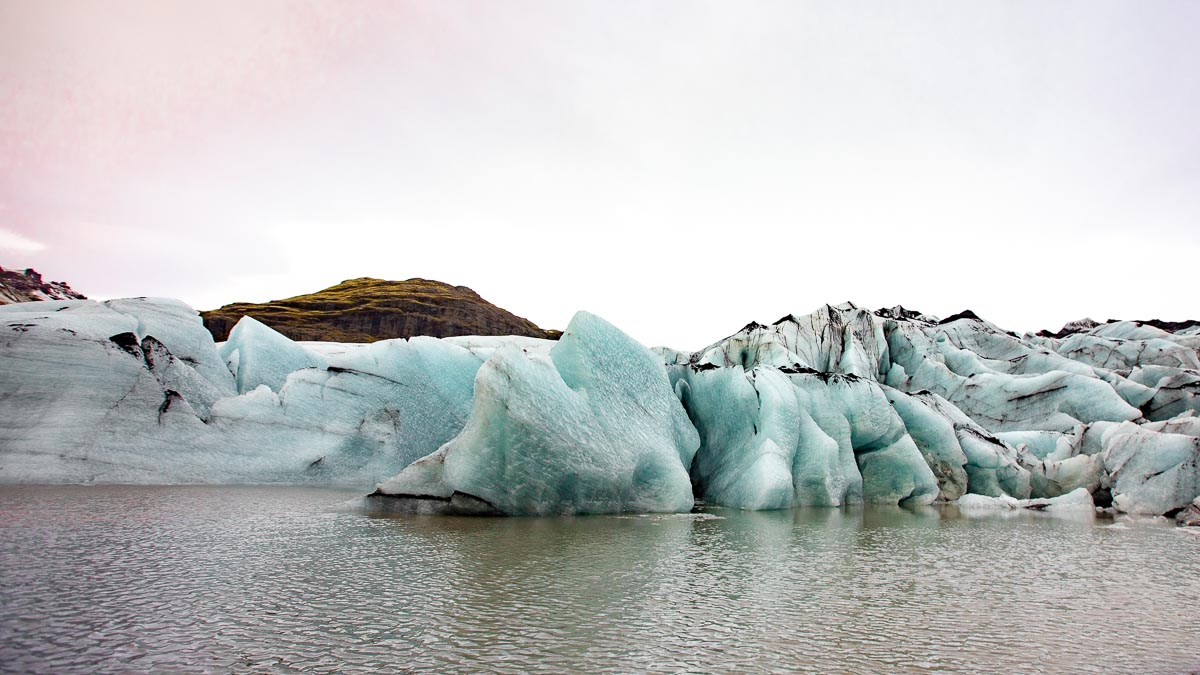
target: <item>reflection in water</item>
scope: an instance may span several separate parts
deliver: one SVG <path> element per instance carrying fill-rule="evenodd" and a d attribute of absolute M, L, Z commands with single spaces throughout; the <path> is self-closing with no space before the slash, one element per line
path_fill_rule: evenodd
<path fill-rule="evenodd" d="M 369 516 L 337 508 L 352 494 L 302 488 L 0 488 L 0 671 L 202 671 L 333 672 L 409 669 L 447 671 L 907 670 L 1178 671 L 1200 666 L 1193 614 L 1200 601 L 1200 537 L 1158 523 L 1127 523 L 1029 513 L 960 514 L 953 508 L 911 510 L 879 507 L 652 516 L 483 519 L 417 516 Z"/>

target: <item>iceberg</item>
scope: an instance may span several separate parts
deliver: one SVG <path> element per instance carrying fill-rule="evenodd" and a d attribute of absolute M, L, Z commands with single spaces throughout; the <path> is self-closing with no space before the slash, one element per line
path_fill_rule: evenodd
<path fill-rule="evenodd" d="M 373 509 L 454 512 L 481 510 L 512 515 L 583 514 L 633 512 L 688 512 L 694 502 L 688 470 L 700 440 L 672 391 L 664 370 L 650 351 L 596 315 L 578 312 L 548 356 L 530 354 L 513 344 L 497 349 L 475 375 L 475 394 L 471 415 L 462 432 L 433 455 L 419 461 L 379 486 L 371 501 Z"/>
<path fill-rule="evenodd" d="M 1079 488 L 1066 494 L 1051 498 L 1027 499 L 1016 499 L 1005 495 L 994 497 L 972 494 L 961 497 L 954 504 L 961 510 L 969 512 L 1010 511 L 1023 509 L 1048 512 L 1054 514 L 1093 514 L 1096 508 L 1090 492 L 1084 488 Z"/>

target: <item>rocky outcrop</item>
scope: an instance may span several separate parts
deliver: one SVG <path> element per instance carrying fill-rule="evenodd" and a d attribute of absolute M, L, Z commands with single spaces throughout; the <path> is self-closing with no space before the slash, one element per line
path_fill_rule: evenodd
<path fill-rule="evenodd" d="M 1187 526 L 1200 527 L 1200 497 L 1197 497 L 1192 503 L 1178 513 L 1175 518 L 1176 522 L 1182 526 Z"/>
<path fill-rule="evenodd" d="M 15 303 L 48 300 L 86 299 L 84 295 L 78 293 L 71 289 L 69 285 L 63 282 L 45 282 L 40 274 L 30 267 L 22 272 L 0 268 L 0 305 Z"/>
<path fill-rule="evenodd" d="M 1087 333 L 1099 327 L 1105 325 L 1089 318 L 1069 322 L 1056 332 L 1043 329 L 1035 334 L 1039 337 L 1061 339 L 1077 333 Z M 1200 320 L 1191 319 L 1180 321 L 1167 321 L 1155 319 L 1147 320 L 1132 320 L 1126 321 L 1136 327 L 1149 326 L 1170 333 L 1177 333 L 1200 326 Z M 1105 324 L 1123 323 L 1123 320 L 1110 319 Z"/>
<path fill-rule="evenodd" d="M 466 335 L 511 335 L 556 339 L 559 331 L 548 331 L 483 299 L 470 288 L 417 278 L 400 281 L 390 281 L 363 277 L 346 281 L 316 293 L 259 304 L 238 303 L 201 313 L 205 326 L 217 341 L 226 340 L 235 324 L 244 316 L 250 316 L 293 340 L 365 343 L 386 339 L 420 336 L 447 337 Z"/>
<path fill-rule="evenodd" d="M 1058 332 L 1053 332 L 1044 329 L 1035 333 L 1039 337 L 1061 339 L 1077 333 L 1085 333 L 1095 328 L 1101 324 L 1090 318 L 1085 318 L 1079 320 L 1068 322 Z"/>

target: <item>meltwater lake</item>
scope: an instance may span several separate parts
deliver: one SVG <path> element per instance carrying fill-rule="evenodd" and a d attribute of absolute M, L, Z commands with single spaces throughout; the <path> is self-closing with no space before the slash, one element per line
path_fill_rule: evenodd
<path fill-rule="evenodd" d="M 360 492 L 292 487 L 4 487 L 0 489 L 0 672 L 245 672 L 816 671 L 1184 672 L 1200 668 L 1200 534 L 1153 520 L 1110 520 L 1016 512 L 968 517 L 951 507 L 910 510 L 876 507 L 759 512 L 714 509 L 694 515 L 554 518 L 468 518 L 366 515 L 343 506 Z"/>

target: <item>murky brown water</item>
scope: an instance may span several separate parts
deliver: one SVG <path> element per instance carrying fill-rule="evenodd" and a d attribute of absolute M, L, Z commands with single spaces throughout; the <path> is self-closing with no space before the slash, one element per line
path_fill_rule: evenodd
<path fill-rule="evenodd" d="M 373 517 L 337 508 L 355 493 L 301 488 L 0 487 L 0 671 L 95 672 L 637 671 L 1027 671 L 1178 672 L 1200 667 L 1200 535 L 1164 525 L 1052 518 L 1036 514 L 966 518 L 949 509 L 912 512 L 899 509 L 812 510 L 748 513 L 716 510 L 701 516 L 593 517 L 566 519 L 465 519 L 426 517 Z"/>

